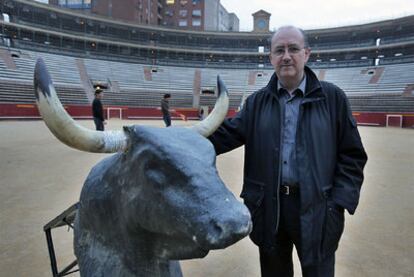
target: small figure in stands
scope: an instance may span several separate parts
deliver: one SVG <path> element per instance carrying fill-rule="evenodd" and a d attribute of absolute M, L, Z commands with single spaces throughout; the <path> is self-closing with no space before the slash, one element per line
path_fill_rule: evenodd
<path fill-rule="evenodd" d="M 103 94 L 102 89 L 98 87 L 95 91 L 95 98 L 93 101 L 92 108 L 94 121 L 96 128 L 97 131 L 104 131 L 104 124 L 106 124 L 104 117 L 103 111 L 103 107 L 101 101 Z"/>

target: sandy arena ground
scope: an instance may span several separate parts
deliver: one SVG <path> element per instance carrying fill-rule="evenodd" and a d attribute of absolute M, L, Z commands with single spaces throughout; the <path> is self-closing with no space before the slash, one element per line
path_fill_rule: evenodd
<path fill-rule="evenodd" d="M 83 182 L 92 166 L 103 158 L 106 154 L 94 154 L 77 151 L 62 144 L 51 134 L 42 121 L 0 121 L 0 276 L 51 276 L 50 264 L 43 227 L 48 222 L 78 200 Z M 414 130 L 391 128 L 359 127 L 369 158 L 359 208 L 354 216 L 347 215 L 345 232 L 342 238 L 337 255 L 336 277 L 410 277 L 414 275 Z M 181 262 L 184 276 L 189 277 L 260 277 L 257 248 L 247 238 L 224 250 L 213 251 L 204 259 L 185 261 Z M 239 149 L 218 157 L 217 165 L 222 178 L 236 196 L 240 194 L 242 179 L 243 150 Z M 72 231 L 67 232 L 67 228 L 59 228 L 52 231 L 60 268 L 68 264 L 74 259 L 72 247 Z M 161 121 L 130 121 L 110 120 L 107 129 L 119 130 L 122 125 L 143 124 L 163 126 Z M 93 121 L 81 121 L 80 124 L 93 129 Z M 295 276 L 301 276 L 297 258 L 295 264 Z M 191 124 L 178 121 L 173 121 L 174 125 Z"/>

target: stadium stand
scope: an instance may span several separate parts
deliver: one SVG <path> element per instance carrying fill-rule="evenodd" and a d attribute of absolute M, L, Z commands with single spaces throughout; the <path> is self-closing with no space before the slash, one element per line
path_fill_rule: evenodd
<path fill-rule="evenodd" d="M 49 69 L 62 102 L 73 116 L 90 117 L 90 103 L 93 98 L 93 85 L 103 84 L 105 88 L 104 105 L 111 109 L 122 109 L 122 116 L 132 118 L 144 116 L 157 117 L 161 115 L 156 109 L 163 94 L 172 93 L 171 105 L 196 117 L 199 106 L 212 106 L 216 100 L 214 90 L 217 74 L 221 75 L 230 92 L 231 113 L 238 108 L 246 97 L 267 83 L 273 71 L 268 59 L 270 33 L 255 33 L 245 32 L 231 33 L 186 31 L 154 26 L 137 25 L 129 22 L 118 22 L 107 18 L 66 10 L 27 0 L 0 0 L 0 12 L 8 15 L 9 21 L 0 20 L 0 95 L 1 117 L 36 115 L 36 109 L 29 110 L 31 104 L 34 108 L 33 84 L 33 68 L 37 57 L 43 57 Z M 321 79 L 335 83 L 348 95 L 354 114 L 359 122 L 386 125 L 387 112 L 403 116 L 403 127 L 414 126 L 414 105 L 413 101 L 414 73 L 414 15 L 394 19 L 366 24 L 314 30 L 306 30 L 312 51 L 308 64 Z"/>
<path fill-rule="evenodd" d="M 113 90 L 111 85 L 106 89 L 104 103 L 108 105 L 119 106 L 148 107 L 157 107 L 160 99 L 164 93 L 171 93 L 173 106 L 185 108 L 193 107 L 194 81 L 197 68 L 164 66 L 151 67 L 142 64 L 126 63 L 101 60 L 84 59 L 85 72 L 91 83 L 117 84 L 117 90 Z M 325 80 L 335 83 L 344 90 L 356 106 L 358 111 L 379 111 L 381 106 L 372 107 L 365 104 L 369 99 L 373 104 L 377 98 L 379 102 L 388 99 L 390 104 L 399 106 L 389 108 L 388 112 L 397 110 L 409 112 L 413 109 L 410 96 L 403 96 L 406 86 L 413 82 L 414 63 L 373 67 L 356 67 L 327 69 L 323 70 Z M 13 85 L 18 86 L 18 91 L 15 95 L 18 103 L 28 102 L 32 103 L 34 99 L 31 90 L 31 85 L 34 65 L 37 58 L 41 57 L 45 60 L 64 103 L 81 105 L 89 103 L 85 90 L 80 79 L 80 73 L 75 63 L 79 58 L 31 51 L 13 49 L 10 54 L 15 53 L 13 59 L 17 69 L 8 68 L 4 59 L 0 60 L 0 79 L 3 84 L 1 102 L 12 102 Z M 200 83 L 201 92 L 200 105 L 212 106 L 215 102 L 214 91 L 217 73 L 221 75 L 230 92 L 230 106 L 235 109 L 240 105 L 243 96 L 247 96 L 265 85 L 272 74 L 271 70 L 254 71 L 241 69 L 234 70 L 204 68 L 199 70 L 201 78 Z M 382 72 L 375 82 L 371 82 L 377 71 Z M 151 78 L 146 77 L 145 69 L 150 69 Z M 203 91 L 211 92 L 204 95 Z M 321 69 L 316 69 L 318 75 Z"/>

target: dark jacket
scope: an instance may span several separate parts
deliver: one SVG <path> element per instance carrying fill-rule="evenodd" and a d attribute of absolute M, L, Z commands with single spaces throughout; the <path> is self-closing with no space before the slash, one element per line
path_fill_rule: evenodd
<path fill-rule="evenodd" d="M 161 110 L 164 116 L 168 116 L 170 115 L 169 110 L 169 103 L 168 99 L 163 98 L 161 101 Z"/>
<path fill-rule="evenodd" d="M 99 99 L 95 98 L 93 101 L 92 107 L 93 117 L 96 118 L 101 119 L 99 120 L 104 121 L 103 107 L 101 101 Z"/>
<path fill-rule="evenodd" d="M 367 159 L 348 101 L 343 91 L 336 86 L 319 80 L 309 68 L 305 67 L 307 79 L 305 96 L 300 106 L 296 139 L 296 155 L 299 166 L 298 170 L 300 189 L 302 246 L 299 250 L 299 257 L 304 265 L 319 261 L 336 250 L 344 225 L 344 214 L 340 207 L 347 209 L 350 214 L 354 213 L 358 203 L 360 190 L 363 180 L 363 169 Z M 267 86 L 248 97 L 241 111 L 233 118 L 226 120 L 218 130 L 209 138 L 215 147 L 217 154 L 224 153 L 245 144 L 244 181 L 241 196 L 252 214 L 253 230 L 250 236 L 254 243 L 264 250 L 275 248 L 274 238 L 277 232 L 279 221 L 279 193 L 281 166 L 281 123 L 282 115 L 276 90 L 278 77 L 274 74 Z"/>

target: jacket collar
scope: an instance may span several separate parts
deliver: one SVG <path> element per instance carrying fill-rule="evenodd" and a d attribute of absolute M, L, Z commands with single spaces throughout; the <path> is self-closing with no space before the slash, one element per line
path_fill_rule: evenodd
<path fill-rule="evenodd" d="M 321 97 L 323 94 L 321 90 L 320 91 L 321 85 L 317 77 L 313 71 L 307 66 L 305 66 L 304 71 L 306 75 L 306 88 L 305 92 L 304 97 L 307 98 Z M 276 96 L 278 84 L 278 78 L 275 72 L 273 74 L 267 86 L 266 87 L 267 91 L 268 91 Z"/>

